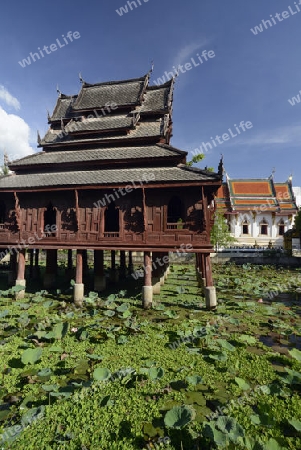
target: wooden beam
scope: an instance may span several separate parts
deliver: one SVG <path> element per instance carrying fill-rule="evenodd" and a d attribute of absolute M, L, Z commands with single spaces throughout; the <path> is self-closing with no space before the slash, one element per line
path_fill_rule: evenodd
<path fill-rule="evenodd" d="M 18 258 L 17 273 L 17 280 L 24 280 L 25 278 L 25 249 L 20 249 L 22 250 L 19 250 Z"/>

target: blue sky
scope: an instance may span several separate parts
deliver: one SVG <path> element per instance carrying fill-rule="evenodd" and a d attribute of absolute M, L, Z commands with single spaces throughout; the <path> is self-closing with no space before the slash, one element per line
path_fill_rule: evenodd
<path fill-rule="evenodd" d="M 155 65 L 150 84 L 178 65 L 190 63 L 192 67 L 177 77 L 174 94 L 173 133 L 171 144 L 189 152 L 206 142 L 231 130 L 235 134 L 234 124 L 250 121 L 254 126 L 210 149 L 200 167 L 209 166 L 217 167 L 221 152 L 229 177 L 244 178 L 268 177 L 275 167 L 275 181 L 284 181 L 293 172 L 293 186 L 301 185 L 300 155 L 301 139 L 301 102 L 292 106 L 288 100 L 298 96 L 301 86 L 301 62 L 299 49 L 301 41 L 301 14 L 292 0 L 273 0 L 246 2 L 234 0 L 230 3 L 220 0 L 201 1 L 197 0 L 139 0 L 136 7 L 121 15 L 115 11 L 128 3 L 124 0 L 92 0 L 86 3 L 78 0 L 31 1 L 18 3 L 17 14 L 15 1 L 2 4 L 2 16 L 0 34 L 1 43 L 0 104 L 0 152 L 5 148 L 8 153 L 16 158 L 37 150 L 36 137 L 37 129 L 43 135 L 47 129 L 47 108 L 51 113 L 57 99 L 56 85 L 64 94 L 76 94 L 80 91 L 79 71 L 88 83 L 139 77 L 149 71 L 153 59 Z M 50 53 L 23 68 L 18 63 L 46 45 Z M 270 18 L 271 14 L 274 18 L 272 25 L 255 35 L 250 29 Z M 215 56 L 196 66 L 192 64 L 203 51 L 213 51 Z M 80 37 L 65 45 L 62 35 L 66 36 L 68 31 L 79 32 Z M 58 38 L 63 47 L 51 52 L 49 48 Z M 278 20 L 274 14 L 286 12 L 286 19 Z"/>

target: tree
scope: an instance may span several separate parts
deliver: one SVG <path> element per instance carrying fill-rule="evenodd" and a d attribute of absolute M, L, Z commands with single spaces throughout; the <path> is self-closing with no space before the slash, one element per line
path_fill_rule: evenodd
<path fill-rule="evenodd" d="M 8 167 L 8 163 L 9 163 L 7 154 L 5 150 L 4 151 L 4 163 L 1 167 L 0 165 L 0 177 L 1 175 L 3 176 L 8 175 L 10 172 Z"/>
<path fill-rule="evenodd" d="M 204 153 L 199 153 L 195 155 L 194 155 L 191 161 L 186 162 L 187 167 L 188 166 L 192 166 L 192 165 L 197 163 L 204 159 L 205 156 Z"/>
<path fill-rule="evenodd" d="M 301 208 L 300 208 L 296 216 L 295 215 L 294 228 L 295 228 L 297 232 L 301 233 Z"/>
<path fill-rule="evenodd" d="M 186 162 L 186 165 L 190 167 L 191 166 L 194 164 L 196 164 L 204 159 L 205 156 L 204 153 L 198 153 L 192 157 L 191 161 Z M 205 170 L 212 172 L 214 172 L 214 168 L 210 167 L 208 168 L 206 165 Z"/>
<path fill-rule="evenodd" d="M 211 231 L 211 242 L 215 249 L 217 251 L 219 247 L 227 247 L 236 242 L 236 239 L 231 235 L 229 230 L 228 227 L 227 222 L 223 214 L 221 213 L 216 212 L 214 218 L 214 224 Z"/>

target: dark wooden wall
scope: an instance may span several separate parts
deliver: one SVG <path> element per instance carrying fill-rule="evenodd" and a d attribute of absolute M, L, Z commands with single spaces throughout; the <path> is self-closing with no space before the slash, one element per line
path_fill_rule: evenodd
<path fill-rule="evenodd" d="M 212 210 L 207 207 L 211 197 L 212 188 L 207 191 L 199 187 L 184 187 L 180 188 L 164 188 L 144 189 L 138 188 L 124 195 L 119 194 L 118 189 L 79 190 L 20 193 L 3 193 L 0 200 L 4 203 L 6 212 L 4 224 L 0 224 L 0 246 L 15 243 L 17 239 L 27 239 L 35 234 L 41 236 L 47 224 L 47 208 L 53 209 L 57 229 L 56 233 L 49 233 L 36 244 L 28 247 L 39 247 L 51 244 L 60 248 L 68 246 L 87 245 L 91 247 L 100 245 L 117 246 L 128 245 L 144 247 L 148 245 L 169 246 L 178 246 L 185 243 L 190 244 L 197 248 L 210 245 L 209 238 L 209 232 L 212 221 Z M 181 200 L 183 209 L 182 222 L 168 224 L 168 204 L 173 197 L 177 197 Z M 118 227 L 112 231 L 108 230 L 107 208 L 111 207 L 114 200 L 119 222 Z"/>

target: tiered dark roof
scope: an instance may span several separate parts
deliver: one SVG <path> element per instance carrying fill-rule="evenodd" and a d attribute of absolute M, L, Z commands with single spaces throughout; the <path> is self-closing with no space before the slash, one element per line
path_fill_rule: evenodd
<path fill-rule="evenodd" d="M 43 147 L 43 151 L 13 162 L 9 166 L 15 173 L 0 179 L 0 190 L 7 190 L 65 186 L 94 185 L 116 185 L 139 181 L 144 173 L 152 173 L 154 178 L 151 184 L 173 183 L 194 184 L 206 181 L 215 183 L 222 175 L 185 166 L 187 153 L 169 146 L 172 130 L 172 103 L 174 79 L 160 86 L 149 86 L 150 72 L 141 78 L 93 84 L 82 82 L 80 93 L 74 96 L 60 94 L 52 115 L 48 117 L 50 126 L 43 139 L 39 138 L 39 146 Z"/>

